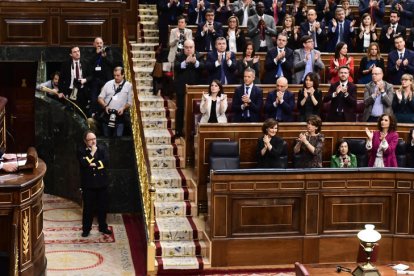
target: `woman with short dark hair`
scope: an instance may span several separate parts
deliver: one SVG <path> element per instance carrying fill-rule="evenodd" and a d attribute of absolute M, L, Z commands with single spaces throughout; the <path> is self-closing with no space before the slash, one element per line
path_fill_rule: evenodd
<path fill-rule="evenodd" d="M 296 167 L 303 168 L 315 168 L 322 167 L 322 154 L 324 142 L 324 135 L 320 133 L 322 124 L 321 118 L 316 115 L 310 115 L 307 119 L 307 131 L 300 134 L 294 147 L 294 153 L 296 154 L 300 153 L 301 157 Z"/>
<path fill-rule="evenodd" d="M 299 112 L 299 121 L 303 122 L 311 115 L 320 115 L 320 110 L 322 102 L 322 90 L 318 89 L 319 85 L 319 78 L 317 74 L 310 71 L 305 77 L 303 84 L 303 88 L 298 92 L 297 108 Z"/>
<path fill-rule="evenodd" d="M 337 144 L 337 150 L 336 154 L 332 155 L 331 160 L 331 167 L 334 168 L 353 168 L 357 167 L 357 160 L 355 155 L 349 152 L 349 146 L 348 142 L 344 139 L 340 139 Z"/>
<path fill-rule="evenodd" d="M 262 128 L 263 136 L 258 139 L 257 150 L 257 157 L 258 167 L 263 168 L 279 168 L 280 166 L 279 158 L 283 150 L 284 140 L 276 135 L 278 131 L 278 121 L 272 118 L 269 118 L 263 123 Z"/>

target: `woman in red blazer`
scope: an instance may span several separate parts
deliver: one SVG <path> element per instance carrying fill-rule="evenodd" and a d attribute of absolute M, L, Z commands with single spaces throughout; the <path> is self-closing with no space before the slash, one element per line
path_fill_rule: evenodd
<path fill-rule="evenodd" d="M 377 125 L 379 130 L 377 131 L 370 131 L 367 127 L 365 130 L 368 138 L 367 140 L 366 147 L 370 152 L 368 164 L 369 167 L 398 167 L 395 151 L 398 143 L 397 122 L 393 115 L 383 114 L 379 117 Z"/>

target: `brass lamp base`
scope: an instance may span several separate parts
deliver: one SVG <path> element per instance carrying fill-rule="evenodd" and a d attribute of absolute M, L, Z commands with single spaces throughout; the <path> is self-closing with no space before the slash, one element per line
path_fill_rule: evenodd
<path fill-rule="evenodd" d="M 364 265 L 358 265 L 358 266 L 352 273 L 353 276 L 379 276 L 381 275 L 377 268 L 371 265 L 368 266 Z"/>

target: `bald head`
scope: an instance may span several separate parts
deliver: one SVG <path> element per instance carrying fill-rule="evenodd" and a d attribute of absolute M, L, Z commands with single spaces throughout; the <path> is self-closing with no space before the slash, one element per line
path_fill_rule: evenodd
<path fill-rule="evenodd" d="M 284 92 L 288 87 L 288 81 L 285 77 L 281 77 L 277 79 L 276 84 L 277 91 Z"/>
<path fill-rule="evenodd" d="M 374 69 L 373 67 L 372 74 L 372 80 L 376 83 L 382 80 L 383 78 L 383 70 L 379 67 L 375 67 Z"/>
<path fill-rule="evenodd" d="M 189 39 L 188 39 L 184 41 L 184 53 L 186 56 L 193 55 L 195 52 L 195 45 L 193 40 Z"/>

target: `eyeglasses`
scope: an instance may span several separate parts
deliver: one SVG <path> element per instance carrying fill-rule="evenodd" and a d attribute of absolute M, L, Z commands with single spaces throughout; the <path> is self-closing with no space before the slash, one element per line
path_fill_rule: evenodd
<path fill-rule="evenodd" d="M 401 81 L 411 81 L 413 80 L 408 78 L 405 78 L 401 79 Z"/>

